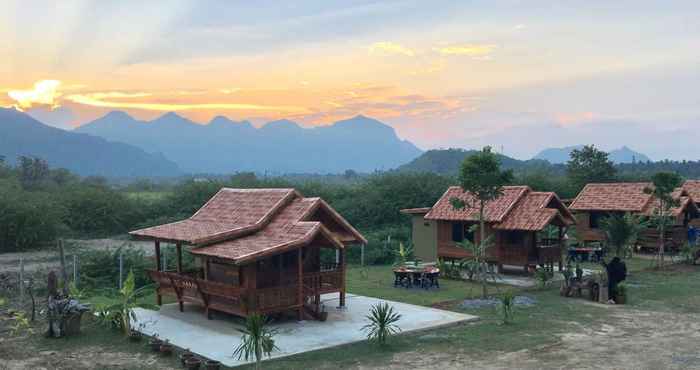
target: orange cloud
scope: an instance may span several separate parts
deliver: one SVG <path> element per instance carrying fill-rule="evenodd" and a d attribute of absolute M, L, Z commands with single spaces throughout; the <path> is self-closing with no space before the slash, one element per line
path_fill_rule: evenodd
<path fill-rule="evenodd" d="M 6 93 L 15 102 L 14 107 L 19 110 L 28 109 L 38 105 L 45 105 L 53 109 L 57 108 L 59 106 L 58 99 L 61 95 L 58 91 L 61 82 L 57 80 L 43 80 L 35 83 L 32 90 L 11 90 Z"/>

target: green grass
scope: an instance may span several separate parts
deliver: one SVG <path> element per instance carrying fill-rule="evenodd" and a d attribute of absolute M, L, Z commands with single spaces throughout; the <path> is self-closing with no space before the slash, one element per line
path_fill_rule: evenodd
<path fill-rule="evenodd" d="M 365 275 L 362 267 L 352 267 L 347 270 L 347 280 L 346 285 L 349 293 L 426 306 L 430 306 L 439 303 L 461 300 L 466 298 L 477 297 L 481 295 L 481 287 L 478 283 L 443 279 L 439 279 L 440 289 L 432 289 L 428 290 L 413 288 L 393 287 L 394 277 L 392 266 L 367 266 Z M 495 284 L 489 284 L 489 293 L 493 294 L 502 293 L 513 288 L 505 285 Z"/>
<path fill-rule="evenodd" d="M 529 296 L 538 302 L 532 307 L 517 306 L 512 324 L 502 324 L 500 308 L 462 309 L 459 300 L 480 294 L 479 286 L 473 283 L 441 280 L 442 289 L 427 291 L 416 289 L 393 288 L 393 274 L 390 266 L 368 266 L 366 276 L 359 267 L 349 268 L 347 286 L 351 293 L 422 305 L 440 304 L 446 309 L 479 316 L 478 322 L 392 338 L 389 345 L 384 348 L 365 342 L 302 354 L 265 362 L 265 369 L 306 369 L 310 368 L 333 369 L 355 366 L 386 366 L 403 353 L 441 353 L 446 356 L 465 355 L 479 359 L 485 359 L 498 354 L 553 345 L 559 341 L 557 334 L 596 327 L 610 320 L 616 310 L 634 309 L 688 313 L 700 313 L 700 296 L 696 294 L 700 287 L 700 266 L 674 265 L 662 271 L 640 269 L 649 261 L 641 260 L 627 263 L 631 270 L 628 279 L 628 305 L 614 310 L 579 299 L 561 297 L 556 286 L 545 290 L 516 290 L 516 294 Z M 70 351 L 82 346 L 95 346 L 139 354 L 148 352 L 147 345 L 130 343 L 116 332 L 87 324 L 83 336 L 59 341 L 34 337 L 35 350 Z M 108 297 L 91 297 L 93 302 L 112 299 Z M 152 294 L 143 299 L 148 303 L 155 302 Z M 497 293 L 496 287 L 491 287 L 491 293 Z M 164 359 L 164 365 L 173 359 Z"/>
<path fill-rule="evenodd" d="M 637 256 L 632 257 L 624 260 L 627 267 L 628 272 L 636 272 L 648 269 L 653 266 L 654 261 L 646 258 L 642 258 Z M 588 262 L 583 262 L 579 265 L 585 269 L 595 270 L 602 271 L 603 267 L 600 263 Z M 606 259 L 608 262 L 612 258 L 608 257 Z M 575 267 L 575 263 L 572 263 L 572 266 Z M 669 259 L 670 262 L 670 256 Z"/>

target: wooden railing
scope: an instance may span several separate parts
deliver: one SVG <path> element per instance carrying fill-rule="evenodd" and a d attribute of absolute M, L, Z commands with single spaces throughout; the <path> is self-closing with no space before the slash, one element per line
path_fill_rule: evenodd
<path fill-rule="evenodd" d="M 170 272 L 147 270 L 148 274 L 158 285 L 158 295 L 174 295 L 180 303 L 185 302 L 191 302 L 204 305 L 208 313 L 210 308 L 216 310 L 241 315 L 246 315 L 251 312 L 267 313 L 300 306 L 299 297 L 299 286 L 297 281 L 288 282 L 284 285 L 248 291 L 244 288 L 228 284 L 210 281 Z M 343 282 L 343 270 L 333 270 L 313 273 L 308 273 L 303 276 L 303 296 L 305 297 L 341 291 Z"/>
<path fill-rule="evenodd" d="M 315 273 L 308 273 L 303 276 L 303 281 L 305 290 L 314 294 L 322 294 L 339 291 L 342 287 L 343 278 L 343 274 L 342 270 L 334 270 L 330 271 L 326 271 Z"/>

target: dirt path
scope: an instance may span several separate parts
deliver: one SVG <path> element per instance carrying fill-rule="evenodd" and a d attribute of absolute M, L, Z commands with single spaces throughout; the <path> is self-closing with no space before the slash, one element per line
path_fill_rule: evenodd
<path fill-rule="evenodd" d="M 700 315 L 695 315 L 641 311 L 615 307 L 610 309 L 617 311 L 609 323 L 590 328 L 582 327 L 577 331 L 561 335 L 558 342 L 552 345 L 508 353 L 490 354 L 485 358 L 478 358 L 462 353 L 421 353 L 413 352 L 396 354 L 388 368 L 395 369 L 414 368 L 431 369 L 590 369 L 700 369 Z"/>

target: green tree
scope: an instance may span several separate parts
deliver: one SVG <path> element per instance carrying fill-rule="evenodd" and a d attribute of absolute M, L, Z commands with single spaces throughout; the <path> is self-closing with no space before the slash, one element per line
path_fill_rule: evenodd
<path fill-rule="evenodd" d="M 268 321 L 264 316 L 257 314 L 253 314 L 246 319 L 245 327 L 239 330 L 243 335 L 241 339 L 241 343 L 235 348 L 233 355 L 240 359 L 242 358 L 247 361 L 251 359 L 255 359 L 255 368 L 259 369 L 264 355 L 270 357 L 272 352 L 279 349 L 275 344 L 274 336 L 276 335 L 276 331 L 272 330 L 267 327 Z"/>
<path fill-rule="evenodd" d="M 468 204 L 464 201 L 458 198 L 451 199 L 451 203 L 455 209 L 461 209 L 478 207 L 479 231 L 479 239 L 480 249 L 486 250 L 489 241 L 485 233 L 485 225 L 484 210 L 487 202 L 495 200 L 503 194 L 503 186 L 512 182 L 514 176 L 511 170 L 501 170 L 499 157 L 487 146 L 477 153 L 466 158 L 461 165 L 459 177 L 459 184 L 463 191 L 470 193 L 474 198 L 477 204 Z M 486 298 L 487 292 L 486 279 L 484 274 L 481 274 L 482 296 Z M 482 265 L 486 263 L 484 259 L 486 253 L 484 251 L 483 256 L 474 256 L 477 264 Z"/>
<path fill-rule="evenodd" d="M 50 173 L 48 164 L 45 160 L 35 157 L 20 156 L 18 167 L 20 181 L 24 189 L 30 190 L 34 190 L 40 187 L 48 178 Z"/>
<path fill-rule="evenodd" d="M 635 244 L 639 234 L 643 229 L 647 227 L 647 223 L 638 216 L 628 212 L 624 214 L 615 214 L 601 220 L 601 228 L 606 234 L 608 244 L 614 248 L 616 257 L 625 257 L 629 254 L 626 253 L 627 247 Z"/>
<path fill-rule="evenodd" d="M 674 198 L 672 194 L 682 183 L 682 179 L 678 174 L 669 172 L 659 172 L 652 176 L 653 187 L 646 188 L 644 193 L 651 194 L 658 202 L 658 207 L 654 212 L 653 216 L 657 222 L 659 233 L 658 267 L 662 267 L 664 263 L 665 245 L 665 240 L 666 228 L 671 222 L 671 208 L 678 205 L 678 200 Z"/>
<path fill-rule="evenodd" d="M 599 150 L 593 145 L 587 145 L 580 149 L 576 149 L 571 152 L 570 159 L 567 163 L 567 174 L 574 186 L 579 190 L 587 183 L 591 183 L 610 182 L 615 180 L 616 174 L 616 169 L 612 161 L 608 160 L 608 153 Z"/>

